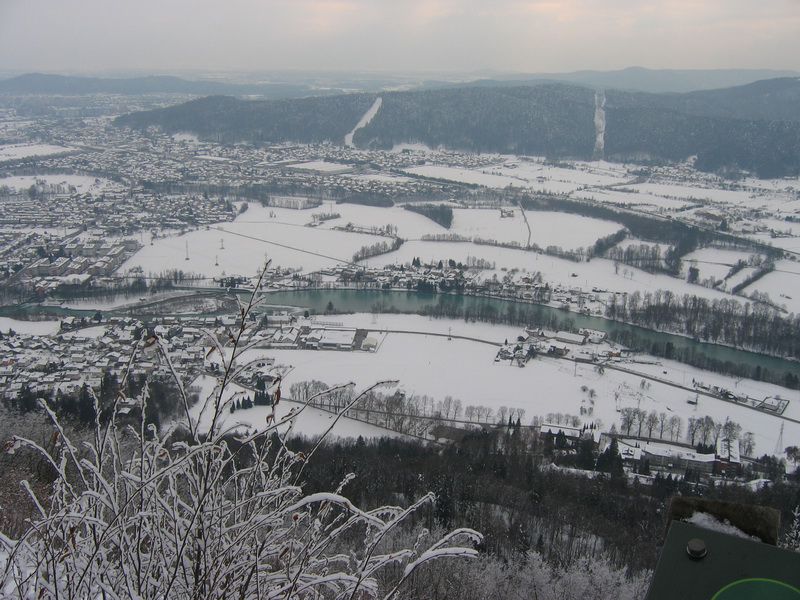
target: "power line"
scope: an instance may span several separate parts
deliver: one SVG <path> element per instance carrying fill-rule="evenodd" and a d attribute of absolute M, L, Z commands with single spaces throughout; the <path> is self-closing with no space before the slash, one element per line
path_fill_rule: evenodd
<path fill-rule="evenodd" d="M 214 227 L 212 228 L 224 233 L 273 245 L 287 249 L 327 259 L 339 263 L 343 263 L 354 266 L 358 268 L 363 268 L 362 266 L 352 261 L 300 248 L 254 236 L 227 230 L 220 227 Z"/>

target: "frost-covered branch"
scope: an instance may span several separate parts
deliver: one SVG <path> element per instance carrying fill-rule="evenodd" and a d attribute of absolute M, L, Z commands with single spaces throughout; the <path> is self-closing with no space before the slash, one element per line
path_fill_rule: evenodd
<path fill-rule="evenodd" d="M 342 495 L 349 475 L 334 493 L 304 494 L 300 476 L 319 444 L 307 456 L 292 452 L 279 432 L 317 398 L 313 396 L 291 414 L 279 419 L 273 407 L 272 420 L 264 429 L 235 440 L 220 419 L 225 389 L 233 381 L 247 329 L 247 317 L 256 303 L 255 292 L 241 310 L 241 325 L 227 348 L 216 345 L 226 368 L 212 396 L 213 419 L 208 435 L 201 439 L 189 415 L 188 395 L 179 391 L 189 430 L 188 439 L 181 439 L 179 430 L 160 431 L 146 423 L 145 410 L 150 399 L 147 385 L 135 400 L 142 407 L 135 425 L 123 423 L 116 406 L 125 398 L 121 390 L 105 423 L 96 415 L 91 441 L 76 443 L 47 404 L 43 406 L 55 433 L 51 449 L 19 436 L 3 447 L 10 454 L 22 448 L 40 455 L 52 472 L 53 482 L 45 493 L 23 483 L 38 512 L 27 531 L 14 540 L 0 533 L 0 596 L 27 598 L 241 598 L 379 598 L 389 590 L 389 598 L 418 566 L 441 557 L 472 557 L 479 534 L 459 531 L 425 547 L 390 548 L 389 535 L 418 508 L 434 501 L 430 494 L 406 509 L 388 506 L 365 512 Z M 342 413 L 376 387 L 390 382 L 381 382 L 355 395 Z M 322 396 L 346 388 L 349 384 L 318 392 Z M 139 345 L 137 341 L 128 366 L 132 368 Z M 180 390 L 183 385 L 167 360 Z M 466 536 L 468 548 L 457 544 Z M 94 398 L 95 413 L 99 415 L 99 402 Z M 394 572 L 400 579 L 386 583 Z"/>

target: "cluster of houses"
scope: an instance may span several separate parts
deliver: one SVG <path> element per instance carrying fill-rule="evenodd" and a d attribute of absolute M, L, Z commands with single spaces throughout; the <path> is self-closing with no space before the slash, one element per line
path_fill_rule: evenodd
<path fill-rule="evenodd" d="M 223 346 L 238 327 L 237 317 L 164 317 L 149 325 L 137 319 L 112 317 L 104 322 L 70 316 L 62 319 L 58 331 L 50 335 L 32 335 L 12 332 L 0 332 L 0 395 L 10 398 L 16 397 L 25 386 L 39 396 L 49 397 L 57 392 L 74 393 L 85 384 L 98 387 L 105 372 L 120 374 L 128 366 L 135 343 L 144 333 L 147 340 L 133 365 L 133 374 L 147 374 L 167 368 L 162 352 L 167 353 L 173 366 L 184 380 L 188 381 L 201 371 L 218 372 L 223 365 L 218 353 L 210 352 L 213 347 L 208 337 L 209 331 Z M 302 349 L 375 352 L 379 345 L 379 337 L 367 331 L 334 324 L 313 323 L 299 320 L 291 313 L 268 315 L 251 333 L 248 343 L 261 348 Z"/>
<path fill-rule="evenodd" d="M 622 349 L 605 344 L 607 337 L 607 332 L 582 327 L 577 333 L 563 330 L 554 331 L 543 328 L 526 328 L 523 333 L 517 339 L 502 345 L 495 356 L 495 362 L 509 361 L 522 367 L 532 358 L 539 354 L 545 354 L 561 358 L 568 357 L 577 362 L 593 363 L 621 357 L 626 351 Z"/>
<path fill-rule="evenodd" d="M 118 234 L 146 230 L 178 229 L 232 220 L 237 213 L 231 202 L 219 197 L 208 197 L 201 194 L 174 194 L 160 193 L 137 186 L 126 187 L 106 181 L 103 185 L 94 186 L 92 191 L 79 192 L 73 186 L 59 185 L 41 185 L 37 197 L 31 197 L 29 189 L 8 188 L 0 198 L 0 205 L 4 207 L 0 219 L 0 227 L 13 227 L 32 226 L 55 229 L 62 232 L 66 229 L 82 229 L 88 226 L 102 228 L 107 234 Z"/>
<path fill-rule="evenodd" d="M 81 234 L 62 241 L 57 245 L 52 244 L 40 246 L 41 250 L 38 254 L 45 254 L 18 272 L 20 282 L 27 285 L 37 295 L 42 297 L 64 286 L 85 286 L 94 277 L 103 277 L 111 275 L 126 260 L 142 247 L 134 238 L 125 238 L 109 241 L 100 231 L 89 235 Z"/>
<path fill-rule="evenodd" d="M 720 437 L 711 451 L 700 452 L 695 448 L 686 444 L 619 435 L 584 426 L 544 422 L 538 426 L 536 433 L 541 437 L 548 436 L 559 436 L 565 440 L 566 452 L 577 447 L 578 442 L 591 439 L 597 452 L 604 453 L 614 439 L 625 470 L 632 473 L 641 473 L 645 464 L 651 474 L 659 473 L 681 477 L 691 473 L 700 478 L 718 476 L 731 478 L 741 474 L 743 466 L 738 440 Z"/>
<path fill-rule="evenodd" d="M 162 188 L 172 183 L 194 184 L 234 190 L 256 185 L 316 194 L 323 190 L 336 196 L 363 194 L 402 196 L 435 194 L 450 188 L 449 184 L 424 180 L 404 175 L 385 176 L 386 171 L 397 171 L 419 164 L 430 158 L 454 166 L 473 167 L 485 165 L 489 159 L 482 155 L 440 152 L 433 156 L 416 151 L 396 152 L 350 148 L 328 144 L 312 145 L 283 144 L 260 148 L 245 144 L 227 145 L 153 132 L 144 133 L 106 125 L 94 123 L 80 129 L 68 124 L 56 124 L 47 132 L 53 141 L 81 146 L 86 149 L 78 154 L 38 160 L 37 165 L 41 168 L 70 172 L 87 172 L 132 182 L 151 182 Z"/>
<path fill-rule="evenodd" d="M 634 438 L 617 437 L 618 448 L 624 464 L 632 470 L 639 468 L 645 461 L 651 470 L 672 474 L 683 475 L 688 471 L 701 475 L 737 476 L 741 471 L 742 465 L 738 441 L 720 437 L 713 452 L 701 453 L 691 446 L 661 441 L 645 441 Z M 610 443 L 611 436 L 604 433 L 600 442 L 600 452 Z"/>
<path fill-rule="evenodd" d="M 120 375 L 128 366 L 135 343 L 144 333 L 146 340 L 132 366 L 133 375 L 150 374 L 156 371 L 170 372 L 163 355 L 164 351 L 181 378 L 187 383 L 203 370 L 220 370 L 220 358 L 209 352 L 213 345 L 206 332 L 215 335 L 220 343 L 226 343 L 238 321 L 234 316 L 220 318 L 164 317 L 149 325 L 138 319 L 113 317 L 101 322 L 70 316 L 62 319 L 58 331 L 50 335 L 33 335 L 11 332 L 0 332 L 0 396 L 15 398 L 24 386 L 40 396 L 49 397 L 57 392 L 74 393 L 85 383 L 97 389 L 105 372 Z M 288 340 L 295 339 L 295 347 L 318 329 L 306 331 L 288 326 L 290 316 L 272 318 L 279 324 L 260 329 L 258 333 L 267 343 L 289 348 Z M 321 349 L 354 349 L 356 330 L 322 329 L 318 344 Z M 366 336 L 361 336 L 360 343 L 364 346 Z"/>
<path fill-rule="evenodd" d="M 11 198 L 0 198 L 0 227 L 5 226 L 0 232 L 0 281 L 15 276 L 39 294 L 46 294 L 64 285 L 84 285 L 94 276 L 109 276 L 142 246 L 145 237 L 141 234 L 137 238 L 120 236 L 138 230 L 161 231 L 165 229 L 180 229 L 232 220 L 236 215 L 236 206 L 223 199 L 184 195 L 159 195 L 148 192 L 103 191 L 101 197 L 87 193 L 80 194 L 63 186 L 48 186 L 44 195 L 34 200 L 27 197 L 24 192 L 14 192 Z"/>
<path fill-rule="evenodd" d="M 357 351 L 376 352 L 379 346 L 380 338 L 366 330 L 346 327 L 339 325 L 302 322 L 292 315 L 269 316 L 266 325 L 248 334 L 248 343 L 250 347 L 264 349 L 302 350 Z M 221 369 L 221 360 L 214 352 L 204 359 L 204 367 L 207 371 L 216 372 Z M 233 326 L 233 317 L 220 320 L 223 327 Z"/>
<path fill-rule="evenodd" d="M 85 383 L 93 387 L 99 387 L 104 372 L 120 373 L 127 366 L 135 340 L 143 328 L 143 323 L 136 320 L 116 320 L 112 323 L 91 327 L 81 328 L 78 320 L 68 317 L 62 324 L 59 334 L 46 336 L 19 334 L 4 334 L 0 342 L 0 393 L 8 398 L 16 397 L 23 387 L 27 387 L 38 396 L 50 397 L 57 392 L 74 393 Z M 151 355 L 138 360 L 134 368 L 134 373 L 150 373 L 160 365 L 158 358 Z"/>
<path fill-rule="evenodd" d="M 57 239 L 50 235 L 39 231 L 19 230 L 0 230 L 0 281 L 20 271 L 27 265 L 41 258 L 43 249 L 49 247 Z"/>

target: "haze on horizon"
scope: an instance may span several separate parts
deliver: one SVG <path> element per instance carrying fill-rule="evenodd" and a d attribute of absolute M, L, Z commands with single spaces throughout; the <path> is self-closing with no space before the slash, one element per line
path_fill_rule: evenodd
<path fill-rule="evenodd" d="M 639 65 L 651 68 L 699 69 L 740 68 L 800 69 L 800 0 L 546 0 L 235 0 L 187 0 L 110 2 L 106 0 L 0 0 L 0 70 L 10 72 L 35 71 L 80 73 L 119 72 L 317 70 L 393 72 L 473 72 L 485 70 L 513 72 L 559 72 L 586 69 L 609 70 Z"/>

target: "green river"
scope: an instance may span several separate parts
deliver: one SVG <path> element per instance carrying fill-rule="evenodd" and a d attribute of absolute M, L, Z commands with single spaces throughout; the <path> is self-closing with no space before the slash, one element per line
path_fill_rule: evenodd
<path fill-rule="evenodd" d="M 316 290 L 285 290 L 268 292 L 266 302 L 271 305 L 299 307 L 315 313 L 324 313 L 331 302 L 335 312 L 349 313 L 358 312 L 379 312 L 420 313 L 437 309 L 456 310 L 489 311 L 503 318 L 511 311 L 528 311 L 534 324 L 575 329 L 588 328 L 607 331 L 612 339 L 623 339 L 627 335 L 636 337 L 643 350 L 647 345 L 671 343 L 676 352 L 685 351 L 715 360 L 748 366 L 751 370 L 760 367 L 775 373 L 791 372 L 800 375 L 800 363 L 793 361 L 697 340 L 683 336 L 655 331 L 632 325 L 557 309 L 552 307 L 507 299 L 443 294 L 432 294 L 413 291 L 339 289 L 320 289 Z M 0 308 L 0 315 L 18 318 L 24 318 L 35 314 L 57 316 L 70 315 L 91 317 L 97 310 L 68 309 L 58 306 L 28 304 L 28 305 Z M 112 310 L 103 310 L 103 314 L 115 314 Z"/>

